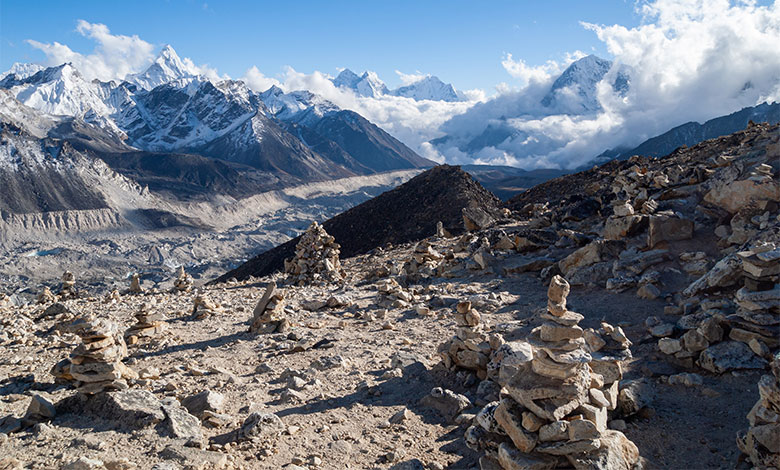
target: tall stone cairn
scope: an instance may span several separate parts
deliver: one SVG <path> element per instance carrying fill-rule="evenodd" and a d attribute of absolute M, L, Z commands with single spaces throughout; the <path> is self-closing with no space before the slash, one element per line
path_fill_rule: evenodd
<path fill-rule="evenodd" d="M 71 353 L 69 358 L 59 362 L 52 368 L 51 372 L 57 380 L 71 382 L 76 387 L 78 392 L 86 394 L 94 394 L 106 391 L 128 389 L 127 379 L 138 379 L 138 374 L 121 362 L 127 354 L 126 344 L 122 336 L 119 332 L 117 324 L 104 319 L 87 319 L 78 321 L 74 326 L 76 334 L 82 339 L 82 343 Z"/>
<path fill-rule="evenodd" d="M 292 260 L 284 260 L 285 272 L 289 275 L 292 282 L 301 285 L 316 283 L 333 283 L 342 281 L 345 274 L 341 266 L 339 258 L 340 252 L 340 245 L 335 242 L 335 238 L 327 233 L 323 227 L 314 221 L 303 235 L 296 246 L 295 255 Z"/>
<path fill-rule="evenodd" d="M 482 468 L 501 468 L 508 470 L 532 468 L 545 469 L 573 467 L 577 469 L 606 468 L 602 464 L 609 462 L 609 468 L 630 470 L 640 457 L 637 447 L 620 432 L 607 429 L 608 412 L 617 408 L 618 382 L 622 376 L 618 358 L 627 356 L 628 341 L 620 341 L 622 330 L 603 323 L 601 331 L 587 330 L 594 336 L 587 340 L 585 331 L 578 324 L 584 317 L 565 308 L 570 286 L 562 276 L 554 276 L 548 290 L 548 309 L 542 314 L 543 324 L 534 329 L 527 340 L 507 343 L 501 348 L 513 351 L 500 362 L 498 373 L 490 373 L 503 388 L 500 400 L 489 404 L 482 409 L 466 433 L 466 443 L 470 448 L 486 453 L 481 462 Z M 598 353 L 592 351 L 590 342 L 600 347 Z"/>
<path fill-rule="evenodd" d="M 760 398 L 747 415 L 750 426 L 749 430 L 739 432 L 737 436 L 737 444 L 741 451 L 747 455 L 754 468 L 763 469 L 780 469 L 780 351 L 774 355 L 770 364 L 771 374 L 762 376 L 758 384 Z"/>

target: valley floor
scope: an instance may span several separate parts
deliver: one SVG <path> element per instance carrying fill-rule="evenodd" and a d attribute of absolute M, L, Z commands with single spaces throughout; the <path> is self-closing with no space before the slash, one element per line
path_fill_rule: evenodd
<path fill-rule="evenodd" d="M 200 320 L 191 315 L 196 292 L 123 295 L 117 301 L 94 297 L 65 301 L 71 313 L 43 316 L 43 307 L 4 308 L 0 314 L 6 332 L 11 334 L 0 349 L 0 414 L 22 416 L 35 392 L 55 403 L 74 394 L 73 390 L 55 383 L 48 370 L 80 343 L 75 335 L 59 332 L 73 317 L 90 314 L 115 320 L 125 329 L 143 304 L 168 316 L 168 330 L 152 340 L 129 346 L 129 367 L 150 377 L 138 380 L 132 387 L 150 390 L 155 396 L 184 398 L 208 389 L 226 395 L 219 417 L 201 427 L 207 444 L 203 450 L 192 448 L 149 427 L 137 429 L 94 411 L 59 412 L 53 420 L 0 438 L 3 457 L 17 459 L 30 469 L 55 469 L 82 456 L 101 460 L 110 468 L 353 469 L 477 469 L 479 455 L 465 447 L 463 435 L 469 424 L 467 413 L 456 423 L 449 423 L 434 410 L 419 403 L 435 387 L 444 387 L 469 396 L 477 412 L 484 399 L 477 390 L 478 379 L 471 373 L 445 370 L 435 350 L 454 333 L 453 303 L 467 298 L 483 313 L 483 322 L 509 340 L 522 337 L 537 323 L 546 303 L 547 285 L 533 273 L 500 276 L 501 266 L 513 259 L 498 260 L 492 272 L 463 269 L 412 287 L 413 305 L 401 308 L 386 308 L 374 282 L 363 280 L 372 269 L 410 259 L 413 245 L 342 261 L 347 277 L 345 287 L 284 287 L 292 329 L 282 334 L 250 334 L 247 328 L 253 309 L 269 279 L 201 288 L 222 309 Z M 736 431 L 747 427 L 746 414 L 757 399 L 758 372 L 737 372 L 717 378 L 704 376 L 704 384 L 692 388 L 666 385 L 663 378 L 680 371 L 658 357 L 655 342 L 648 339 L 643 321 L 652 314 L 663 318 L 664 300 L 640 300 L 632 293 L 610 293 L 599 288 L 573 287 L 568 307 L 585 315 L 582 327 L 594 327 L 603 321 L 622 326 L 633 343 L 634 361 L 627 366 L 626 378 L 649 377 L 656 385 L 656 397 L 648 412 L 627 422 L 626 434 L 654 468 L 735 468 L 739 454 L 735 441 Z M 284 428 L 257 441 L 238 441 L 237 432 L 245 418 L 255 411 L 277 414 Z M 312 300 L 326 300 L 335 295 L 353 305 L 309 311 L 304 308 Z M 456 239 L 434 240 L 434 248 L 444 253 Z M 419 314 L 414 305 L 428 305 L 430 313 Z M 392 417 L 405 409 L 409 411 L 401 420 Z"/>

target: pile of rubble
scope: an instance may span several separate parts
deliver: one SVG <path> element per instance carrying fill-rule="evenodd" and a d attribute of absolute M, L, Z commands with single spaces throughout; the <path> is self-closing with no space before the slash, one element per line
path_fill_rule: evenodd
<path fill-rule="evenodd" d="M 548 290 L 548 309 L 542 316 L 544 323 L 533 330 L 527 341 L 507 343 L 501 349 L 511 345 L 512 353 L 504 356 L 495 375 L 503 390 L 500 400 L 486 405 L 476 417 L 476 423 L 466 431 L 467 446 L 486 453 L 481 462 L 483 468 L 501 468 L 511 470 L 525 468 L 552 468 L 573 466 L 577 468 L 607 468 L 598 464 L 610 463 L 609 468 L 630 469 L 640 459 L 637 447 L 620 432 L 607 429 L 608 412 L 618 407 L 618 382 L 622 377 L 621 360 L 630 356 L 628 349 L 630 343 L 620 329 L 602 323 L 602 334 L 593 330 L 583 330 L 578 324 L 584 316 L 566 309 L 566 297 L 569 291 L 568 281 L 555 275 Z"/>
<path fill-rule="evenodd" d="M 377 289 L 380 295 L 379 297 L 378 304 L 383 308 L 407 308 L 415 301 L 415 297 L 413 293 L 403 288 L 396 280 L 391 278 L 389 279 L 383 280 L 377 283 Z"/>
<path fill-rule="evenodd" d="M 193 279 L 187 274 L 183 266 L 179 266 L 177 277 L 174 281 L 174 290 L 180 292 L 188 292 L 192 287 L 194 283 Z"/>
<path fill-rule="evenodd" d="M 78 392 L 86 394 L 94 394 L 111 390 L 122 390 L 128 388 L 127 379 L 138 379 L 138 374 L 120 361 L 127 355 L 127 347 L 116 323 L 103 319 L 87 319 L 78 321 L 73 326 L 75 332 L 82 339 L 82 343 L 71 353 L 69 359 L 65 359 L 56 364 L 51 371 L 55 378 L 60 381 L 72 382 Z"/>
<path fill-rule="evenodd" d="M 690 311 L 679 320 L 676 325 L 666 324 L 651 325 L 650 333 L 659 338 L 658 347 L 664 354 L 672 355 L 688 367 L 692 367 L 694 363 L 711 372 L 721 373 L 734 369 L 760 369 L 766 367 L 766 361 L 780 344 L 780 287 L 777 283 L 780 276 L 780 249 L 773 243 L 755 244 L 751 249 L 738 252 L 726 258 L 693 285 L 704 284 L 714 277 L 713 273 L 720 273 L 718 277 L 728 276 L 742 281 L 743 287 L 736 291 L 733 299 L 709 299 L 700 303 L 701 311 Z M 681 336 L 675 337 L 680 330 L 684 332 Z"/>
<path fill-rule="evenodd" d="M 158 335 L 164 331 L 167 326 L 165 313 L 161 311 L 153 311 L 150 304 L 144 302 L 135 316 L 137 322 L 125 331 L 124 335 L 128 345 L 136 344 L 142 338 L 150 338 Z"/>
<path fill-rule="evenodd" d="M 411 280 L 419 281 L 420 279 L 433 277 L 437 275 L 437 269 L 445 256 L 435 250 L 428 240 L 423 240 L 417 244 L 412 255 L 411 259 L 404 264 L 403 270 L 407 277 Z"/>
<path fill-rule="evenodd" d="M 774 356 L 771 365 L 771 374 L 762 376 L 759 382 L 758 387 L 760 397 L 747 416 L 750 426 L 747 432 L 740 432 L 737 436 L 737 444 L 741 451 L 746 454 L 754 467 L 763 469 L 780 468 L 780 352 Z"/>
<path fill-rule="evenodd" d="M 303 235 L 296 246 L 295 255 L 292 260 L 285 260 L 284 265 L 285 272 L 290 275 L 291 282 L 300 285 L 323 282 L 328 283 L 341 282 L 345 276 L 339 259 L 340 251 L 340 245 L 335 242 L 335 238 L 327 233 L 323 227 L 314 221 Z"/>
<path fill-rule="evenodd" d="M 268 284 L 263 295 L 256 306 L 253 312 L 253 318 L 250 327 L 250 332 L 255 333 L 280 333 L 286 331 L 290 326 L 284 311 L 285 307 L 285 301 L 284 292 L 278 288 L 274 282 Z"/>

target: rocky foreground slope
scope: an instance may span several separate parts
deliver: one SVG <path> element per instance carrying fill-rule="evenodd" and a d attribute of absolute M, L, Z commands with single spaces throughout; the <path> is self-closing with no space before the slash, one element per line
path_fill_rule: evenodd
<path fill-rule="evenodd" d="M 478 217 L 462 210 L 463 235 L 452 236 L 444 224 L 416 243 L 400 243 L 348 257 L 334 225 L 312 226 L 277 273 L 197 288 L 186 273 L 155 287 L 128 283 L 129 290 L 94 298 L 69 276 L 64 277 L 62 293 L 42 291 L 39 304 L 19 306 L 5 301 L 0 316 L 0 420 L 1 468 L 105 468 L 470 469 L 571 468 L 582 469 L 778 467 L 778 398 L 776 329 L 780 323 L 779 126 L 760 125 L 654 160 L 636 158 L 553 180 L 510 201 L 510 215 Z"/>

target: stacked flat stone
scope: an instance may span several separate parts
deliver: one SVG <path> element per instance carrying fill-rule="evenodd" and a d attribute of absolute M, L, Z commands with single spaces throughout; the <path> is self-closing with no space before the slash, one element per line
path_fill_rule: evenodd
<path fill-rule="evenodd" d="M 736 253 L 737 262 L 741 263 L 744 286 L 734 294 L 735 313 L 733 304 L 725 299 L 721 302 L 723 308 L 713 308 L 704 312 L 704 318 L 697 318 L 698 314 L 684 316 L 677 324 L 685 333 L 678 338 L 672 337 L 674 332 L 670 325 L 659 325 L 657 331 L 650 332 L 659 337 L 658 346 L 663 353 L 671 355 L 681 361 L 687 361 L 689 366 L 696 364 L 712 373 L 721 373 L 735 369 L 761 369 L 767 366 L 766 360 L 780 345 L 780 286 L 778 282 L 780 275 L 780 249 L 773 243 L 757 244 L 751 249 Z"/>
<path fill-rule="evenodd" d="M 780 248 L 772 244 L 764 244 L 751 250 L 737 253 L 742 262 L 744 286 L 735 293 L 735 302 L 738 306 L 736 313 L 727 317 L 730 326 L 729 339 L 746 343 L 756 355 L 766 358 L 770 356 L 769 352 L 780 347 L 780 285 L 777 281 L 780 277 Z"/>
<path fill-rule="evenodd" d="M 61 287 L 58 296 L 63 299 L 74 298 L 78 296 L 75 287 L 75 275 L 69 271 L 64 271 L 61 281 Z"/>
<path fill-rule="evenodd" d="M 255 333 L 268 333 L 283 332 L 288 328 L 289 324 L 284 312 L 285 304 L 284 292 L 278 288 L 274 282 L 270 282 L 266 288 L 265 292 L 256 306 L 253 313 L 253 318 L 250 327 L 250 332 Z"/>
<path fill-rule="evenodd" d="M 328 234 L 323 227 L 314 221 L 303 235 L 296 246 L 295 257 L 291 260 L 285 260 L 285 272 L 289 274 L 292 282 L 302 285 L 313 283 L 332 283 L 342 281 L 345 275 L 339 260 L 340 250 L 340 245 L 335 242 L 335 238 Z"/>
<path fill-rule="evenodd" d="M 193 285 L 193 281 L 191 277 L 187 274 L 183 266 L 180 266 L 177 274 L 177 278 L 174 282 L 174 290 L 181 292 L 185 292 L 190 291 Z"/>
<path fill-rule="evenodd" d="M 76 333 L 82 338 L 82 343 L 71 353 L 70 357 L 55 365 L 51 372 L 57 379 L 72 382 L 80 393 L 89 394 L 94 394 L 106 391 L 128 389 L 127 379 L 137 379 L 138 375 L 131 369 L 124 365 L 121 361 L 127 354 L 127 348 L 124 340 L 118 330 L 117 324 L 104 319 L 88 319 L 79 321 L 74 325 Z"/>
<path fill-rule="evenodd" d="M 631 468 L 640 459 L 637 447 L 620 432 L 607 429 L 608 411 L 617 408 L 618 382 L 622 376 L 621 367 L 604 367 L 613 364 L 614 356 L 626 357 L 628 341 L 617 341 L 623 331 L 602 323 L 603 337 L 594 330 L 584 330 L 577 325 L 583 316 L 566 308 L 566 299 L 570 288 L 568 282 L 560 276 L 554 276 L 548 290 L 548 309 L 542 316 L 545 322 L 533 330 L 528 340 L 507 343 L 498 350 L 510 349 L 514 352 L 501 361 L 498 373 L 491 374 L 503 388 L 502 397 L 483 408 L 477 416 L 474 424 L 466 431 L 466 442 L 472 449 L 484 452 L 483 468 L 502 468 L 506 470 L 533 468 L 546 469 L 572 466 L 577 469 L 604 468 L 598 462 L 610 462 L 610 468 Z M 599 346 L 599 355 L 606 359 L 593 361 L 590 343 Z"/>
<path fill-rule="evenodd" d="M 450 340 L 439 346 L 438 352 L 446 368 L 461 368 L 474 371 L 480 379 L 486 379 L 488 375 L 487 370 L 489 360 L 494 349 L 501 345 L 494 340 L 491 348 L 491 338 L 483 326 L 481 315 L 472 305 L 470 301 L 462 301 L 457 304 L 454 316 L 457 328 L 456 333 Z"/>
<path fill-rule="evenodd" d="M 201 293 L 195 297 L 192 315 L 196 319 L 203 319 L 209 316 L 212 316 L 218 313 L 222 312 L 222 307 L 213 301 L 206 295 Z"/>
<path fill-rule="evenodd" d="M 780 352 L 775 354 L 770 365 L 771 374 L 762 376 L 758 384 L 760 398 L 751 410 L 747 416 L 750 426 L 749 430 L 738 433 L 737 444 L 741 451 L 747 455 L 754 468 L 763 469 L 780 469 Z"/>
<path fill-rule="evenodd" d="M 143 290 L 140 283 L 140 276 L 137 272 L 132 275 L 129 291 L 130 293 L 139 294 L 143 293 Z"/>
<path fill-rule="evenodd" d="M 405 263 L 404 268 L 404 272 L 410 277 L 414 279 L 426 278 L 434 276 L 440 263 L 444 256 L 433 248 L 428 240 L 424 240 L 417 244 L 410 260 Z"/>
<path fill-rule="evenodd" d="M 137 323 L 130 327 L 125 333 L 125 337 L 128 344 L 136 344 L 140 338 L 150 338 L 158 335 L 164 331 L 167 327 L 167 317 L 162 311 L 152 311 L 150 304 L 143 304 L 140 309 L 135 315 Z"/>

